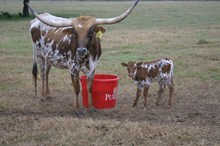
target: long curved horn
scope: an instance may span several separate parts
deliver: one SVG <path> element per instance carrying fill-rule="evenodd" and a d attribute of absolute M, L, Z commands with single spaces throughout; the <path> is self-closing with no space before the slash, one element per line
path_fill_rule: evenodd
<path fill-rule="evenodd" d="M 42 17 L 44 16 L 38 14 L 32 9 L 30 5 L 26 3 L 31 11 L 36 17 L 38 19 L 45 24 L 53 27 L 67 27 L 72 26 L 72 20 L 75 18 L 68 19 L 57 17 L 49 14 L 45 17 L 46 16 Z M 53 18 L 51 19 L 48 18 Z"/>
<path fill-rule="evenodd" d="M 136 0 L 136 2 L 126 11 L 122 14 L 116 17 L 112 18 L 97 18 L 95 24 L 93 25 L 106 24 L 114 24 L 119 22 L 126 18 L 132 11 L 135 7 L 139 1 L 140 0 Z"/>

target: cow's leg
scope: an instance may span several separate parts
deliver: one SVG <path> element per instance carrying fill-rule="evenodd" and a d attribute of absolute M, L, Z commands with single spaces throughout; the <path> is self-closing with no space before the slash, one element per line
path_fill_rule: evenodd
<path fill-rule="evenodd" d="M 78 100 L 79 96 L 80 89 L 79 78 L 79 74 L 78 72 L 75 76 L 71 75 L 72 82 L 74 90 L 75 97 L 74 98 L 74 104 L 73 105 L 75 110 L 79 108 L 79 98 Z"/>
<path fill-rule="evenodd" d="M 136 98 L 133 104 L 133 106 L 134 108 L 137 104 L 139 98 L 141 94 L 142 88 L 138 87 L 137 86 Z"/>
<path fill-rule="evenodd" d="M 49 64 L 46 69 L 46 77 L 45 75 L 46 79 L 45 78 L 46 82 L 46 94 L 45 95 L 47 99 L 51 100 L 52 99 L 50 95 L 50 92 L 48 82 L 49 78 L 49 74 L 51 67 Z"/>
<path fill-rule="evenodd" d="M 87 80 L 87 84 L 88 98 L 88 109 L 92 109 L 94 105 L 92 97 L 92 88 L 94 76 L 90 76 L 92 77 L 88 77 Z"/>
<path fill-rule="evenodd" d="M 171 80 L 171 84 L 168 84 L 169 92 L 169 96 L 168 105 L 171 106 L 172 106 L 172 98 L 174 90 L 174 85 L 173 80 Z"/>
<path fill-rule="evenodd" d="M 44 101 L 46 99 L 51 99 L 51 97 L 49 97 L 49 92 L 48 81 L 48 77 L 51 66 L 49 64 L 48 66 L 47 60 L 43 57 L 41 57 L 40 62 L 41 73 L 42 83 L 42 97 L 43 97 L 42 101 Z"/>
<path fill-rule="evenodd" d="M 159 105 L 160 99 L 161 101 L 161 97 L 164 91 L 165 86 L 166 85 L 162 82 L 159 83 L 160 87 L 160 88 L 158 92 L 158 97 L 155 104 L 158 105 Z"/>
<path fill-rule="evenodd" d="M 144 96 L 144 105 L 146 108 L 147 104 L 147 98 L 148 94 L 149 86 L 145 86 L 144 89 L 144 94 L 143 92 Z"/>
<path fill-rule="evenodd" d="M 41 74 L 42 84 L 42 98 L 43 96 L 42 102 L 45 98 L 45 94 L 46 96 L 45 89 L 45 85 L 46 73 L 45 69 L 46 71 L 45 63 L 45 59 L 42 57 L 41 56 L 40 63 Z"/>

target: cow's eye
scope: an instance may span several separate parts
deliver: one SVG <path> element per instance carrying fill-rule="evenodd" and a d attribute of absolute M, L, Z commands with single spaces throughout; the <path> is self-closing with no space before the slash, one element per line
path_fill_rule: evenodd
<path fill-rule="evenodd" d="M 88 33 L 88 37 L 90 37 L 90 38 L 94 36 L 94 32 L 93 31 Z"/>
<path fill-rule="evenodd" d="M 94 33 L 93 28 L 90 28 L 87 35 L 89 37 L 93 37 L 94 35 Z"/>
<path fill-rule="evenodd" d="M 73 35 L 76 37 L 78 37 L 78 35 L 75 29 L 73 31 Z"/>
<path fill-rule="evenodd" d="M 77 39 L 78 38 L 78 34 L 76 33 L 74 33 L 74 35 Z"/>

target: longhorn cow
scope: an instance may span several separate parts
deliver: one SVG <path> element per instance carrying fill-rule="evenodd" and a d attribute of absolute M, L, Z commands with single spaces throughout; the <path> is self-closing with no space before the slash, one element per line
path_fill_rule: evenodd
<path fill-rule="evenodd" d="M 92 93 L 92 85 L 95 69 L 97 62 L 100 57 L 102 52 L 101 49 L 100 38 L 96 37 L 97 33 L 105 33 L 105 28 L 98 25 L 110 24 L 114 24 L 119 22 L 126 18 L 130 14 L 140 0 L 136 0 L 136 2 L 132 6 L 119 16 L 112 18 L 96 18 L 89 16 L 81 16 L 77 18 L 63 18 L 52 15 L 48 13 L 38 14 L 28 5 L 30 10 L 37 17 L 30 22 L 30 29 L 33 45 L 33 68 L 32 72 L 35 83 L 35 95 L 37 92 L 37 78 L 38 72 L 37 65 L 39 64 L 41 72 L 42 84 L 42 100 L 50 98 L 50 93 L 48 85 L 48 80 L 49 72 L 52 66 L 62 69 L 67 69 L 70 71 L 72 82 L 75 92 L 75 97 L 74 106 L 76 110 L 79 106 L 79 100 L 78 98 L 80 90 L 79 76 L 79 72 L 82 71 L 87 77 L 88 101 L 88 107 L 89 109 L 93 108 Z"/>

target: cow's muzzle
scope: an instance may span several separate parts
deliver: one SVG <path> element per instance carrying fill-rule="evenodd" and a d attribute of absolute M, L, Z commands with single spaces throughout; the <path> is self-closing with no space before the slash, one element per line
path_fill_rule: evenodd
<path fill-rule="evenodd" d="M 87 48 L 77 48 L 77 57 L 82 58 L 84 58 L 87 54 L 88 53 Z"/>

